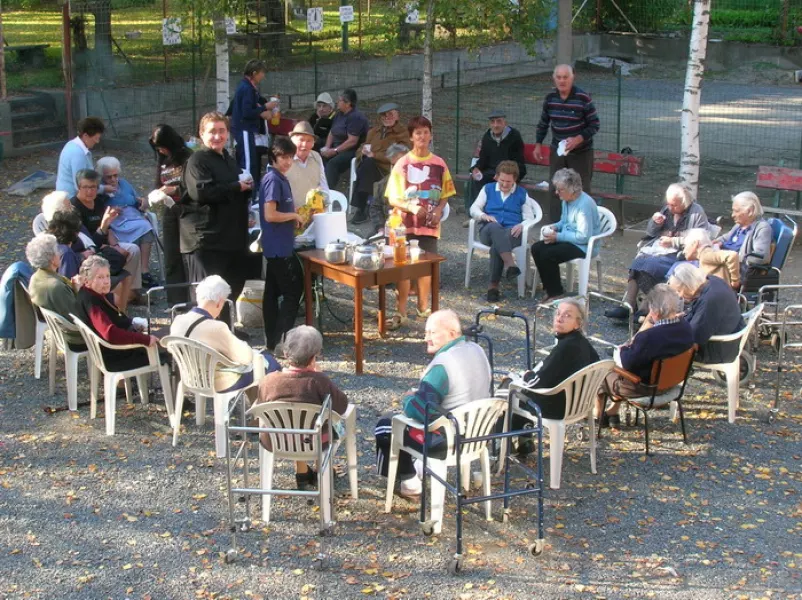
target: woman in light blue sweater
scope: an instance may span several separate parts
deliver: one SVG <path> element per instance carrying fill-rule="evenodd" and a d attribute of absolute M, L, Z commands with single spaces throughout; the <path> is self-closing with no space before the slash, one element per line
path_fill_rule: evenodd
<path fill-rule="evenodd" d="M 543 229 L 542 240 L 532 245 L 531 252 L 546 293 L 545 301 L 553 300 L 564 295 L 559 268 L 559 264 L 578 258 L 585 258 L 590 237 L 600 233 L 600 221 L 597 206 L 593 198 L 582 191 L 582 180 L 578 173 L 572 169 L 559 169 L 553 177 L 553 185 L 562 202 L 562 213 L 560 221 Z M 597 244 L 595 253 L 599 248 Z"/>

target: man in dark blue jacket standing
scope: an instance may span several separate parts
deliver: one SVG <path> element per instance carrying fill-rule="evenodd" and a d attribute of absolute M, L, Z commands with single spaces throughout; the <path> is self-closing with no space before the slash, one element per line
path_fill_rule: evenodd
<path fill-rule="evenodd" d="M 265 77 L 267 68 L 264 62 L 256 59 L 247 61 L 244 70 L 244 76 L 237 88 L 230 107 L 231 119 L 231 130 L 236 142 L 236 157 L 239 167 L 251 173 L 256 187 L 261 178 L 261 158 L 256 150 L 255 137 L 260 131 L 261 120 L 267 119 L 271 117 L 273 109 L 277 107 L 277 102 L 265 102 L 259 91 L 259 85 Z"/>

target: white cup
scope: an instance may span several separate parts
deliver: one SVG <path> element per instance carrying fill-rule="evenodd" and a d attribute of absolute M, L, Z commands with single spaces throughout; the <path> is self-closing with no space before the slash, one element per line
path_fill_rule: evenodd
<path fill-rule="evenodd" d="M 420 258 L 422 252 L 421 248 L 417 247 L 410 247 L 409 250 L 410 260 L 414 262 L 418 261 Z"/>
<path fill-rule="evenodd" d="M 363 153 L 370 153 L 371 151 L 371 144 L 363 144 Z"/>
<path fill-rule="evenodd" d="M 483 177 L 483 174 L 479 171 L 475 171 L 472 176 L 475 181 L 481 181 Z"/>

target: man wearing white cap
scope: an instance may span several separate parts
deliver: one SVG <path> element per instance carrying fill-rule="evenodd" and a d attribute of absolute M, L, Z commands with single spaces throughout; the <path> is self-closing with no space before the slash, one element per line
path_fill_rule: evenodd
<path fill-rule="evenodd" d="M 313 128 L 315 137 L 314 150 L 319 151 L 324 146 L 335 115 L 334 102 L 331 96 L 328 92 L 322 92 L 317 98 L 315 105 L 315 112 L 310 116 L 309 121 Z"/>
<path fill-rule="evenodd" d="M 368 198 L 372 194 L 374 184 L 389 174 L 391 166 L 387 151 L 391 145 L 400 143 L 409 148 L 410 144 L 409 135 L 406 127 L 399 122 L 400 115 L 398 103 L 386 103 L 378 107 L 379 123 L 368 131 L 364 144 L 357 150 L 356 157 L 358 161 L 355 195 L 352 201 L 356 211 L 351 222 L 355 224 L 363 223 L 368 220 L 367 205 Z"/>

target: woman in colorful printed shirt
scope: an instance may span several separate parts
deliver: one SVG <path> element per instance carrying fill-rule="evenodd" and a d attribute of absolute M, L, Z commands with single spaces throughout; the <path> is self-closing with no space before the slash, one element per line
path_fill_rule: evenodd
<path fill-rule="evenodd" d="M 418 116 L 409 120 L 408 129 L 413 149 L 399 160 L 392 169 L 385 194 L 390 206 L 402 212 L 408 240 L 418 240 L 420 248 L 426 252 L 436 253 L 443 210 L 449 198 L 455 195 L 455 187 L 449 170 L 443 159 L 431 153 L 432 124 L 426 117 Z M 431 277 L 426 277 L 415 280 L 417 292 L 417 315 L 424 318 L 431 314 L 429 303 L 431 291 Z M 406 309 L 410 286 L 410 281 L 402 281 L 397 284 L 398 299 L 397 308 L 398 314 L 387 324 L 392 328 L 398 328 L 406 319 Z"/>

